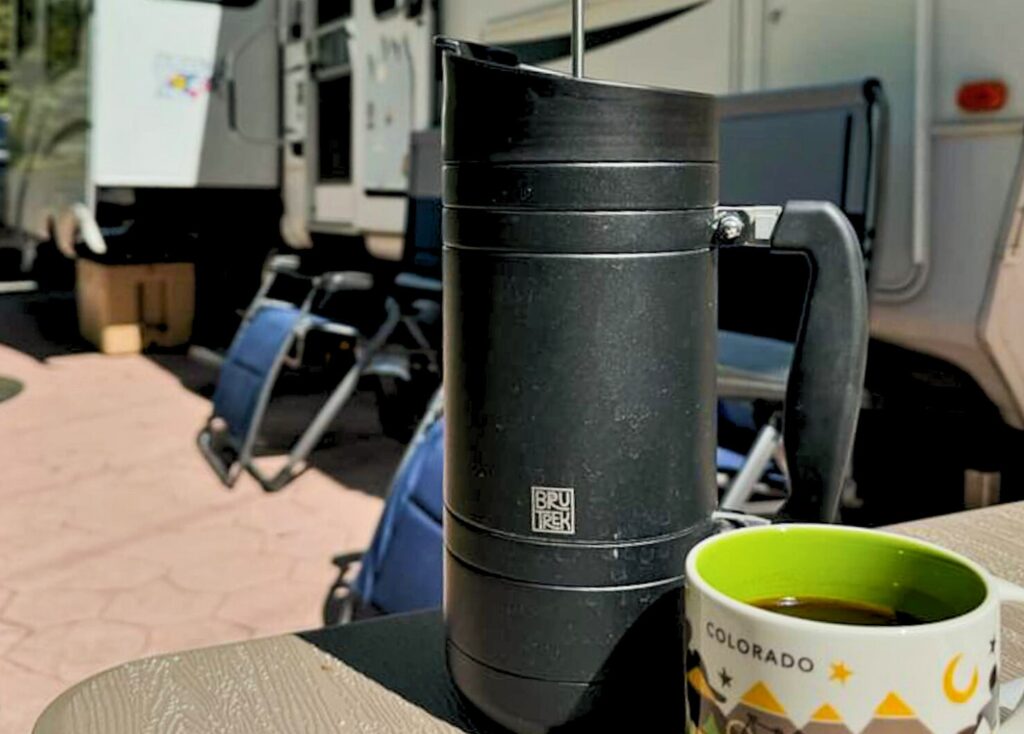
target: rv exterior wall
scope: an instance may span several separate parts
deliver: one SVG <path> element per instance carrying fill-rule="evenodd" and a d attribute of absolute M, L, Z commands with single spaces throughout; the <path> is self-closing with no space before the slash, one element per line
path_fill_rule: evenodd
<path fill-rule="evenodd" d="M 964 126 L 956 136 L 933 134 L 936 123 L 970 125 L 976 118 L 956 108 L 956 91 L 966 80 L 1000 78 L 1013 90 L 1024 89 L 1024 71 L 1013 32 L 1024 23 L 1024 5 L 1010 0 L 963 3 L 956 0 L 858 0 L 857 4 L 823 0 L 744 0 L 745 16 L 763 12 L 760 77 L 744 80 L 755 88 L 791 87 L 875 76 L 882 79 L 892 111 L 885 196 L 873 274 L 874 285 L 882 289 L 907 280 L 915 267 L 914 237 L 920 238 L 930 267 L 919 291 L 904 303 L 876 300 L 871 311 L 873 336 L 946 360 L 970 373 L 1012 426 L 1024 427 L 1024 330 L 1009 333 L 1005 328 L 1010 310 L 1024 314 L 1024 294 L 1007 299 L 1017 271 L 1006 264 L 1006 220 L 1019 194 L 1020 131 L 1011 125 L 1002 137 Z M 1024 96 L 1012 95 L 1009 107 L 985 120 L 1019 120 L 1024 113 Z M 925 146 L 924 179 L 915 181 L 915 145 Z M 929 43 L 926 69 L 916 69 L 919 43 Z M 915 227 L 914 196 L 922 198 L 921 232 Z M 927 120 L 916 120 L 915 104 L 921 97 Z M 990 323 L 997 334 L 986 347 L 984 334 Z M 923 1 L 931 4 L 929 14 L 916 12 Z M 991 295 L 999 283 L 1001 298 Z"/>
<path fill-rule="evenodd" d="M 939 0 L 936 5 L 935 42 L 937 51 L 935 61 L 935 85 L 938 92 L 935 101 L 936 119 L 941 121 L 962 120 L 976 120 L 977 116 L 959 109 L 956 102 L 956 92 L 963 82 L 995 78 L 1003 80 L 1011 90 L 1006 108 L 997 112 L 983 115 L 984 120 L 1020 120 L 1024 115 L 1024 66 L 1020 43 L 1020 30 L 1024 21 L 1024 5 L 1016 0 L 985 0 L 961 3 L 957 0 Z"/>
<path fill-rule="evenodd" d="M 1010 312 L 1024 313 L 1024 294 L 1008 298 L 1018 277 L 1007 241 L 1007 219 L 1019 195 L 1020 127 L 1010 124 L 1000 136 L 981 126 L 971 127 L 978 118 L 956 108 L 957 89 L 967 80 L 1001 78 L 1013 90 L 1024 89 L 1024 70 L 1013 32 L 1024 23 L 1024 5 L 1010 0 L 963 3 L 956 0 L 858 0 L 857 4 L 828 0 L 771 0 L 745 3 L 746 10 L 764 7 L 761 78 L 754 83 L 766 88 L 798 86 L 875 76 L 883 80 L 892 112 L 886 189 L 873 277 L 881 289 L 906 280 L 915 263 L 914 242 L 921 234 L 929 268 L 920 290 L 906 302 L 875 301 L 872 311 L 872 335 L 945 360 L 969 372 L 1012 425 L 1024 428 L 1024 331 L 1007 331 Z M 1011 94 L 1010 106 L 984 121 L 1019 121 L 1024 113 L 1024 96 Z M 923 144 L 928 165 L 920 170 L 926 178 L 916 181 L 914 147 Z M 919 43 L 929 43 L 928 68 L 915 68 Z M 916 231 L 913 213 L 915 196 L 922 197 L 921 233 Z M 920 96 L 927 119 L 918 124 L 914 105 Z M 917 14 L 921 2 L 931 2 L 930 13 Z M 923 17 L 928 27 L 916 28 Z"/>
<path fill-rule="evenodd" d="M 504 18 L 520 17 L 554 5 L 551 0 L 521 0 L 512 4 L 505 0 L 448 0 L 441 5 L 442 9 L 441 25 L 443 34 L 462 39 L 483 41 L 485 37 L 485 29 L 490 25 Z M 563 32 L 568 28 L 570 3 L 566 0 L 562 5 L 565 10 L 565 20 Z"/>
<path fill-rule="evenodd" d="M 993 360 L 998 364 L 1017 405 L 1024 407 L 1024 331 L 1020 324 L 1022 310 L 1020 297 L 1024 292 L 1024 233 L 1021 228 L 1021 216 L 1024 211 L 1024 202 L 1018 197 L 1018 206 L 1004 222 L 1006 240 L 998 246 L 995 254 L 996 260 L 986 308 L 983 315 L 982 338 Z M 1018 176 L 1024 175 L 1024 170 L 1018 170 Z M 1021 198 L 1021 192 L 1019 187 L 1016 194 Z M 1010 420 L 1013 425 L 1020 425 L 1016 421 Z"/>
<path fill-rule="evenodd" d="M 967 188 L 976 191 L 979 197 L 992 198 L 998 223 L 994 242 L 991 238 L 992 224 L 973 211 L 970 216 L 983 230 L 973 233 L 973 240 L 953 239 L 945 245 L 952 254 L 975 251 L 978 259 L 986 258 L 991 244 L 988 270 L 974 272 L 971 281 L 951 268 L 936 280 L 946 279 L 944 284 L 937 283 L 931 297 L 937 300 L 943 298 L 944 287 L 969 287 L 984 294 L 976 325 L 982 356 L 991 360 L 1013 398 L 999 403 L 1008 422 L 1024 428 L 1024 331 L 1019 324 L 1024 308 L 1024 240 L 1021 215 L 1024 210 L 1024 158 L 1021 148 L 1024 119 L 1024 74 L 1017 33 L 1024 21 L 1024 7 L 1013 0 L 986 0 L 984 14 L 975 5 L 946 0 L 939 4 L 936 15 L 936 88 L 943 91 L 936 98 L 936 115 L 946 133 L 968 134 L 967 145 L 992 151 L 988 159 L 971 158 L 971 181 L 964 181 L 960 171 L 947 179 L 935 178 L 939 186 L 934 194 L 956 196 Z M 989 136 L 973 115 L 957 108 L 955 92 L 963 82 L 992 78 L 1003 80 L 1012 91 L 1005 109 L 984 116 L 984 122 L 1002 123 L 989 127 Z M 963 144 L 947 135 L 935 135 L 934 146 L 955 149 Z M 1006 408 L 1007 403 L 1018 406 L 1014 414 Z M 936 211 L 942 211 L 943 202 L 936 201 Z M 1003 183 L 1010 174 L 1008 193 Z"/>
<path fill-rule="evenodd" d="M 979 116 L 961 111 L 956 104 L 957 91 L 965 81 L 1000 78 L 1013 90 L 1024 90 L 1024 70 L 1020 63 L 1019 44 L 1005 45 L 1014 30 L 1024 24 L 1024 5 L 1006 0 L 990 0 L 970 5 L 953 0 L 938 0 L 933 7 L 933 100 L 929 140 L 932 168 L 927 189 L 930 267 L 927 281 L 916 298 L 897 307 L 881 304 L 875 311 L 874 332 L 888 340 L 947 360 L 969 372 L 1000 409 L 1004 419 L 1015 427 L 1024 428 L 1024 332 L 1018 324 L 1024 309 L 1024 291 L 1020 287 L 1019 227 L 1014 224 L 1021 199 L 1024 99 L 1011 91 L 1008 107 L 998 112 Z"/>
<path fill-rule="evenodd" d="M 910 211 L 913 197 L 915 0 L 858 0 L 857 4 L 830 0 L 715 0 L 644 32 L 587 52 L 587 72 L 590 77 L 723 94 L 731 92 L 839 83 L 872 76 L 882 79 L 892 106 L 892 134 L 886 182 L 888 211 Z M 570 23 L 570 3 L 560 0 L 524 0 L 513 4 L 500 0 L 448 0 L 443 6 L 443 31 L 450 35 L 500 44 L 568 34 Z M 909 216 L 886 217 L 880 238 L 886 245 L 878 254 L 876 277 L 883 282 L 899 278 L 912 267 L 912 222 Z M 589 0 L 588 25 L 604 27 L 602 22 L 620 22 L 688 6 L 687 0 L 646 0 L 637 3 L 618 0 Z M 546 65 L 567 73 L 571 68 L 568 57 Z"/>
<path fill-rule="evenodd" d="M 716 93 L 736 91 L 734 80 L 740 52 L 737 33 L 740 0 L 714 0 L 672 20 L 613 44 L 586 50 L 587 76 L 625 82 Z M 568 35 L 571 22 L 571 4 L 566 0 L 524 0 L 512 4 L 505 0 L 448 0 L 443 6 L 442 28 L 445 35 L 496 44 L 535 40 Z M 700 5 L 699 0 L 587 0 L 587 26 L 604 28 L 676 9 Z M 561 71 L 570 72 L 570 58 L 566 57 L 544 65 Z"/>
<path fill-rule="evenodd" d="M 107 0 L 96 5 L 92 35 L 94 84 L 90 110 L 94 129 L 90 154 L 94 180 L 101 186 L 195 186 L 198 181 L 202 139 L 210 97 L 201 80 L 211 78 L 217 59 L 217 43 L 223 10 L 215 4 L 157 2 L 153 0 Z M 196 78 L 191 90 L 187 78 Z M 182 88 L 174 89 L 178 78 Z"/>
<path fill-rule="evenodd" d="M 911 212 L 913 199 L 914 124 L 915 0 L 858 0 L 855 4 L 831 0 L 771 0 L 764 5 L 762 88 L 780 88 L 835 83 L 870 77 L 882 79 L 891 112 L 889 159 L 884 175 L 886 188 L 885 213 L 902 213 L 882 218 L 874 264 L 875 285 L 902 279 L 912 266 L 911 247 L 913 232 Z"/>
<path fill-rule="evenodd" d="M 719 94 L 739 91 L 733 82 L 742 51 L 735 39 L 738 3 L 727 0 L 717 0 L 619 43 L 587 51 L 587 75 L 594 78 Z M 570 72 L 570 60 L 563 59 L 549 65 L 559 71 Z M 678 6 L 685 3 L 676 2 L 662 4 Z"/>
<path fill-rule="evenodd" d="M 98 186 L 159 187 L 275 187 L 278 181 L 277 39 L 272 30 L 277 7 L 272 0 L 260 0 L 247 8 L 226 8 L 217 4 L 175 0 L 103 0 L 93 12 L 91 45 L 93 49 L 91 114 L 93 132 L 90 150 L 92 180 Z M 231 130 L 228 117 L 229 80 L 233 80 L 238 129 Z"/>
<path fill-rule="evenodd" d="M 1007 360 L 995 360 L 983 344 L 980 326 L 995 260 L 1005 250 L 1001 235 L 1011 192 L 1014 187 L 1021 150 L 1021 135 L 936 137 L 932 141 L 932 185 L 930 193 L 931 261 L 928 279 L 918 297 L 898 308 L 885 308 L 885 319 L 876 327 L 890 341 L 946 359 L 971 374 L 1001 409 L 1005 420 L 1020 427 L 1024 391 L 1014 396 L 1003 374 L 1024 380 L 1024 363 Z M 1024 311 L 1024 292 L 1018 292 L 1016 304 L 1017 330 L 1011 337 L 1018 347 L 1024 346 L 1024 331 L 1018 323 Z"/>

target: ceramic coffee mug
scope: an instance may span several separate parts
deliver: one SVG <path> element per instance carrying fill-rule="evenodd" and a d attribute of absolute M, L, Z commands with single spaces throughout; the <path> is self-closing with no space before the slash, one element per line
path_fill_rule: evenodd
<path fill-rule="evenodd" d="M 688 556 L 686 597 L 687 645 L 686 653 L 688 726 L 690 734 L 949 734 L 1024 732 L 1024 716 L 1015 715 L 1000 728 L 998 693 L 1000 603 L 1024 603 L 1024 590 L 995 578 L 968 559 L 930 544 L 880 532 L 831 526 L 781 525 L 746 529 L 715 536 L 697 545 Z M 754 606 L 754 602 L 785 597 L 832 600 L 899 611 L 924 623 L 900 626 L 861 626 L 796 618 Z"/>

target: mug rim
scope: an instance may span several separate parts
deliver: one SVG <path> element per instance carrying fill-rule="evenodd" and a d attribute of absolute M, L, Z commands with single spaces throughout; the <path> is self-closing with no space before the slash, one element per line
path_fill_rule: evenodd
<path fill-rule="evenodd" d="M 975 562 L 958 553 L 931 542 L 887 531 L 846 526 L 806 523 L 766 525 L 743 528 L 713 535 L 699 542 L 687 556 L 685 564 L 685 580 L 688 588 L 692 585 L 701 593 L 734 612 L 760 622 L 810 632 L 843 630 L 848 634 L 870 637 L 904 637 L 914 635 L 930 635 L 943 630 L 973 623 L 988 614 L 996 599 L 991 574 Z M 895 538 L 919 549 L 938 553 L 974 572 L 984 584 L 985 596 L 976 606 L 961 614 L 941 620 L 910 625 L 870 626 L 821 621 L 779 614 L 736 599 L 712 586 L 697 570 L 697 558 L 705 548 L 737 534 L 758 534 L 805 530 L 841 534 L 858 534 L 864 536 Z"/>

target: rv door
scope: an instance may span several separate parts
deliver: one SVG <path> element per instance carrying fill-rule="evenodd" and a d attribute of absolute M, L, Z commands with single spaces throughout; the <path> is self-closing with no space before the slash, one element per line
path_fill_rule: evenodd
<path fill-rule="evenodd" d="M 353 141 L 355 88 L 353 74 L 353 40 L 354 24 L 349 3 L 321 3 L 318 9 L 317 26 L 313 36 L 311 65 L 314 87 L 309 99 L 314 127 L 311 174 L 314 192 L 313 213 L 317 220 L 353 225 L 356 218 L 356 190 Z"/>
<path fill-rule="evenodd" d="M 410 134 L 430 125 L 435 83 L 432 38 L 435 32 L 434 3 L 393 0 L 354 3 L 349 0 L 319 0 L 309 34 L 309 62 L 311 86 L 307 99 L 309 140 L 304 147 L 308 181 L 310 227 L 316 231 L 345 234 L 361 233 L 386 236 L 399 245 L 405 223 Z M 289 195 L 288 208 L 295 200 Z"/>

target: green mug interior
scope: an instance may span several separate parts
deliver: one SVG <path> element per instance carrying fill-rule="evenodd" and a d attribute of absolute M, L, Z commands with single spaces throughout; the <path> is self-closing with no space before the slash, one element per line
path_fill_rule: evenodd
<path fill-rule="evenodd" d="M 952 555 L 903 537 L 879 533 L 868 533 L 834 527 L 779 526 L 720 535 L 699 550 L 694 562 L 697 573 L 711 587 L 737 601 L 747 603 L 783 597 L 827 599 L 879 606 L 906 613 L 923 622 L 936 622 L 960 616 L 980 606 L 987 596 L 986 582 L 976 571 Z"/>

